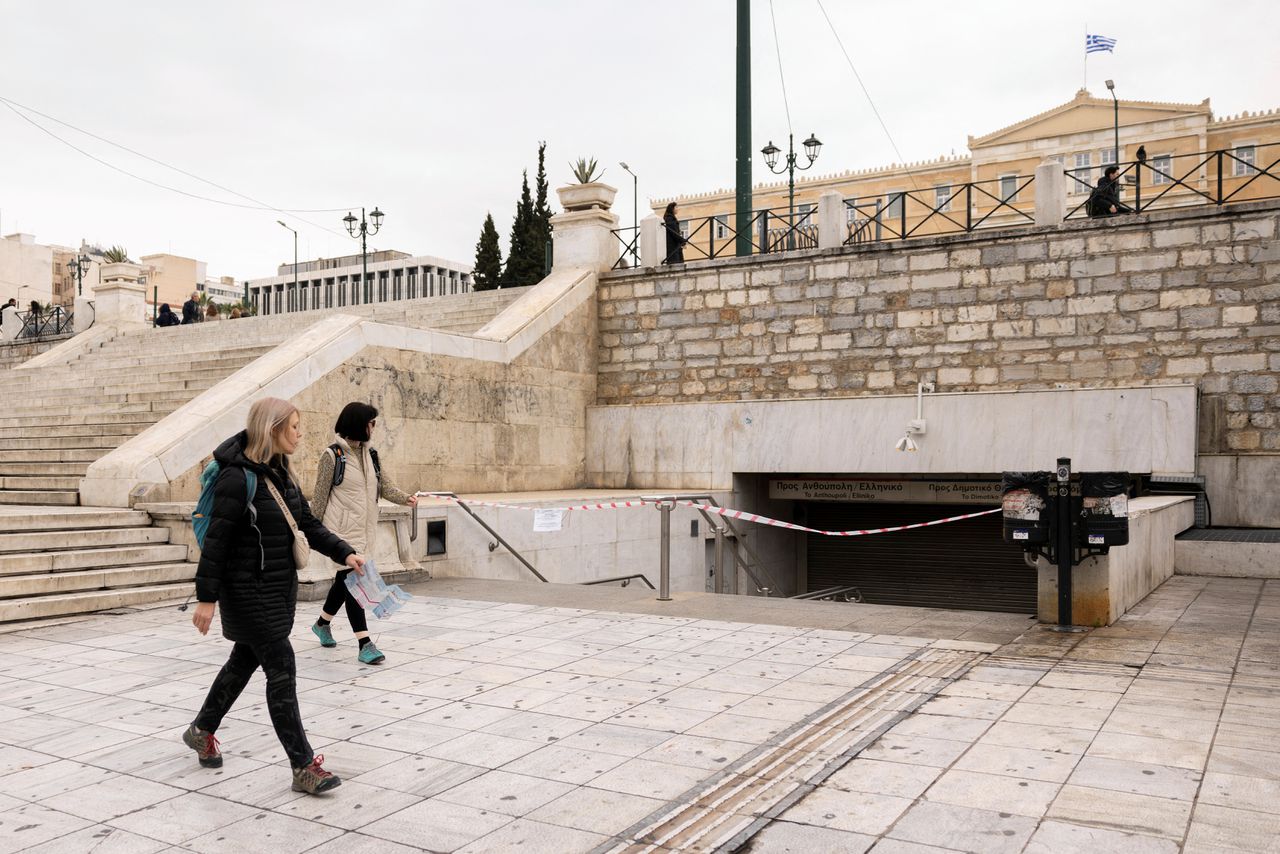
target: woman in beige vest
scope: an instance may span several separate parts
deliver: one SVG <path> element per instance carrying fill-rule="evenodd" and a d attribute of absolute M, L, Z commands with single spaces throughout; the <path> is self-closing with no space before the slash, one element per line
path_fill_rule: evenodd
<path fill-rule="evenodd" d="M 347 541 L 360 554 L 371 555 L 375 540 L 379 497 L 403 505 L 415 505 L 417 499 L 396 487 L 381 469 L 376 450 L 370 445 L 378 413 L 376 408 L 365 403 L 351 402 L 343 409 L 335 424 L 336 442 L 325 450 L 320 459 L 312 502 L 313 513 L 331 530 Z M 368 664 L 380 664 L 386 659 L 370 639 L 365 612 L 346 587 L 345 578 L 350 570 L 342 569 L 337 572 L 319 618 L 311 628 L 325 648 L 337 646 L 329 627 L 339 608 L 344 605 L 355 636 L 359 642 L 358 661 Z"/>

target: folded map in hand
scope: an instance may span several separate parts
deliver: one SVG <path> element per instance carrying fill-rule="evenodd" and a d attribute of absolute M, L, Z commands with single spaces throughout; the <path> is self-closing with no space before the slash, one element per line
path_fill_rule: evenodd
<path fill-rule="evenodd" d="M 362 575 L 350 571 L 345 578 L 346 586 L 358 603 L 366 610 L 371 612 L 379 619 L 385 619 L 393 614 L 412 597 L 398 585 L 387 585 L 378 572 L 374 561 L 370 558 L 364 565 Z"/>

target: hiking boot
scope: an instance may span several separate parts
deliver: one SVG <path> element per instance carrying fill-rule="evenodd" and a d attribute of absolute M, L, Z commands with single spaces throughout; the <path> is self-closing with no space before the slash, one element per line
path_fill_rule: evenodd
<path fill-rule="evenodd" d="M 196 751 L 201 766 L 211 768 L 218 768 L 222 766 L 223 760 L 219 748 L 219 744 L 214 734 L 203 730 L 192 724 L 183 734 L 182 739 L 187 746 Z"/>
<path fill-rule="evenodd" d="M 341 784 L 340 778 L 322 768 L 323 755 L 317 754 L 309 765 L 293 769 L 292 791 L 311 794 L 319 794 L 335 788 Z"/>
<path fill-rule="evenodd" d="M 371 641 L 359 649 L 358 658 L 359 662 L 372 665 L 382 663 L 385 659 L 385 655 L 379 651 L 374 643 Z"/>
<path fill-rule="evenodd" d="M 314 634 L 319 638 L 321 646 L 327 648 L 337 647 L 336 641 L 332 635 L 329 626 L 316 623 L 310 627 Z"/>

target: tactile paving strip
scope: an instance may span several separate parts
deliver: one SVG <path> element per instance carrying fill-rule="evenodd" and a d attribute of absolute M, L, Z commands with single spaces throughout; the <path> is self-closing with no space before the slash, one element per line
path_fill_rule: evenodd
<path fill-rule="evenodd" d="M 883 733 L 985 657 L 984 653 L 926 648 L 835 701 L 629 829 L 623 841 L 606 844 L 597 849 L 598 854 L 636 854 L 671 851 L 690 852 L 733 851 L 878 738 Z"/>

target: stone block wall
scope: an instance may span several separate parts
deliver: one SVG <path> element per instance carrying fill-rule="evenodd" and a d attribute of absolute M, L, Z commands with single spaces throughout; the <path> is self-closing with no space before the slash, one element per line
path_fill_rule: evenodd
<path fill-rule="evenodd" d="M 608 274 L 599 292 L 599 404 L 634 404 L 749 399 L 862 396 L 913 391 L 918 381 L 936 381 L 939 391 L 1055 389 L 1196 382 L 1200 390 L 1200 453 L 1265 453 L 1280 450 L 1280 202 L 1256 202 L 1221 211 L 1207 207 L 1098 221 L 917 240 L 904 243 Z"/>

